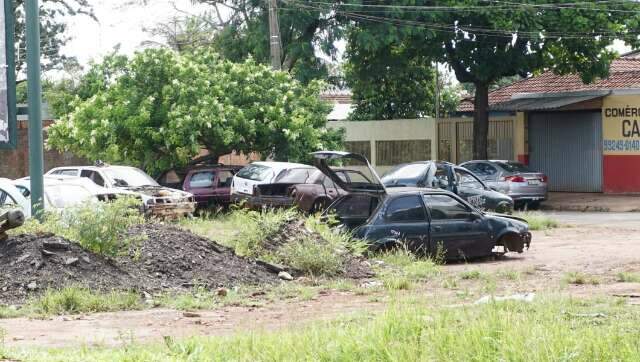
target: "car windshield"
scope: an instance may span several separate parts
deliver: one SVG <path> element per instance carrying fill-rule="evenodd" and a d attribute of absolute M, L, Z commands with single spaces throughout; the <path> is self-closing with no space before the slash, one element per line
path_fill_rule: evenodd
<path fill-rule="evenodd" d="M 285 170 L 279 174 L 276 180 L 277 183 L 282 183 L 303 184 L 308 182 L 312 178 L 311 176 L 317 171 L 312 168 L 296 168 Z"/>
<path fill-rule="evenodd" d="M 256 164 L 252 164 L 245 167 L 238 172 L 236 176 L 238 177 L 255 181 L 264 181 L 268 177 L 273 175 L 273 170 L 269 167 L 262 165 Z"/>
<path fill-rule="evenodd" d="M 416 163 L 412 164 L 402 165 L 386 173 L 382 178 L 384 185 L 389 187 L 398 186 L 411 186 L 416 185 L 419 180 L 425 175 L 429 167 L 429 163 Z"/>
<path fill-rule="evenodd" d="M 522 164 L 517 162 L 497 162 L 498 165 L 507 171 L 510 172 L 518 173 L 531 172 L 529 168 Z"/>
<path fill-rule="evenodd" d="M 131 187 L 150 186 L 159 186 L 157 182 L 152 178 L 141 170 L 134 168 L 105 168 L 104 172 L 108 177 L 112 179 L 116 186 L 127 186 Z"/>

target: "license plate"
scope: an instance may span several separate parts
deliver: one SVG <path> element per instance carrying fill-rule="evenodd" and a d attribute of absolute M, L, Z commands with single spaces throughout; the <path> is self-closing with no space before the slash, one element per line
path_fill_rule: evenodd
<path fill-rule="evenodd" d="M 528 183 L 530 185 L 540 185 L 540 181 L 538 180 L 529 180 Z"/>

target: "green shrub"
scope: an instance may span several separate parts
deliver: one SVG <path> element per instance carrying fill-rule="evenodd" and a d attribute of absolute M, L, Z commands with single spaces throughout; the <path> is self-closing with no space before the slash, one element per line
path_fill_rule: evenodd
<path fill-rule="evenodd" d="M 529 230 L 535 231 L 538 230 L 546 230 L 556 228 L 559 226 L 559 223 L 554 219 L 540 212 L 532 212 L 529 211 L 525 212 L 521 212 L 515 213 L 515 216 L 525 219 L 529 225 Z"/>
<path fill-rule="evenodd" d="M 640 283 L 640 275 L 636 273 L 625 272 L 621 272 L 616 275 L 616 281 L 619 282 L 636 283 Z"/>
<path fill-rule="evenodd" d="M 334 276 L 340 273 L 345 262 L 344 251 L 338 250 L 332 244 L 319 242 L 313 238 L 307 237 L 301 238 L 303 239 L 288 243 L 280 247 L 276 255 L 279 262 L 301 271 L 306 274 L 317 276 Z"/>
<path fill-rule="evenodd" d="M 132 242 L 138 241 L 140 237 L 126 236 L 126 232 L 131 226 L 143 223 L 144 219 L 139 210 L 139 200 L 132 198 L 122 198 L 109 202 L 90 203 L 75 207 L 71 207 L 63 210 L 46 212 L 42 223 L 32 218 L 16 232 L 33 233 L 49 232 L 76 242 L 84 248 L 100 254 L 113 256 L 126 251 Z"/>
<path fill-rule="evenodd" d="M 563 280 L 566 284 L 583 285 L 589 284 L 592 285 L 596 285 L 600 284 L 600 280 L 597 277 L 583 273 L 579 272 L 569 272 L 564 275 Z"/>
<path fill-rule="evenodd" d="M 460 279 L 467 280 L 477 280 L 481 278 L 482 274 L 477 270 L 471 270 L 469 271 L 464 271 L 460 273 Z"/>

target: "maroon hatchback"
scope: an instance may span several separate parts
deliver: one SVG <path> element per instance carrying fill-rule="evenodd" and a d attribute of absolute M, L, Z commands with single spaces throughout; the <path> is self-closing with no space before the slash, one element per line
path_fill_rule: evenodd
<path fill-rule="evenodd" d="M 193 194 L 197 203 L 199 208 L 207 208 L 217 206 L 227 207 L 230 202 L 230 186 L 234 175 L 243 166 L 219 165 L 197 165 L 181 171 L 172 170 L 164 173 L 157 179 L 160 184 L 182 189 Z"/>

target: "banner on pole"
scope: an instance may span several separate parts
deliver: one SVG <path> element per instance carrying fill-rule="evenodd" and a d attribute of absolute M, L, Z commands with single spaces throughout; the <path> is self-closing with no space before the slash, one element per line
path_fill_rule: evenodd
<path fill-rule="evenodd" d="M 14 25 L 13 0 L 4 0 L 4 7 L 0 7 L 0 148 L 15 148 L 17 143 L 16 126 L 17 128 L 16 113 L 15 69 L 14 46 L 15 48 L 14 33 Z"/>

